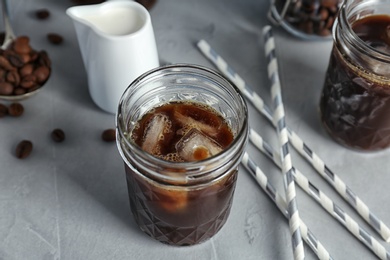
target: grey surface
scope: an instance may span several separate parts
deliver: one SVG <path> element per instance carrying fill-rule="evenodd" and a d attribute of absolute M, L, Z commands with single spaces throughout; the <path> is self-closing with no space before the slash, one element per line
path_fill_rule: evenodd
<path fill-rule="evenodd" d="M 212 239 L 198 246 L 180 248 L 163 245 L 147 237 L 136 227 L 129 210 L 123 165 L 115 144 L 102 142 L 100 136 L 103 129 L 114 127 L 114 116 L 98 109 L 93 103 L 88 93 L 86 78 L 72 22 L 65 14 L 65 9 L 72 4 L 70 0 L 10 0 L 11 17 L 16 34 L 29 34 L 33 48 L 47 50 L 53 62 L 53 74 L 44 90 L 37 96 L 23 102 L 26 110 L 21 118 L 0 118 L 0 260 L 45 259 L 215 259 L 293 259 L 288 224 L 245 169 L 241 167 L 231 214 L 224 228 Z M 195 0 L 159 0 L 151 12 L 160 57 L 163 62 L 184 62 L 214 67 L 195 47 L 195 43 L 202 38 L 208 41 L 265 100 L 269 103 L 269 84 L 260 33 L 263 26 L 267 24 L 266 14 L 269 4 L 264 0 Z M 332 42 L 304 42 L 289 35 L 279 28 L 275 28 L 275 33 L 282 85 L 288 123 L 371 208 L 386 223 L 390 223 L 390 216 L 388 198 L 390 151 L 366 154 L 345 149 L 332 141 L 322 128 L 318 115 L 318 102 Z M 336 259 L 375 259 L 374 255 L 306 195 L 298 189 L 298 206 L 302 218 Z M 293 162 L 308 177 L 365 227 L 384 245 L 389 248 L 354 212 L 308 165 L 304 160 L 294 153 Z M 250 124 L 276 145 L 274 130 L 250 105 Z M 278 171 L 265 157 L 248 145 L 248 150 L 282 191 L 282 178 Z M 14 157 L 15 146 L 21 139 L 31 139 L 35 146 L 30 157 L 22 161 Z M 51 46 L 45 38 L 47 32 L 58 32 L 66 39 L 61 46 Z M 66 142 L 59 144 L 50 140 L 50 131 L 58 127 L 66 131 Z M 36 21 L 31 13 L 42 6 L 52 11 L 48 21 Z M 317 259 L 305 245 L 306 259 Z"/>

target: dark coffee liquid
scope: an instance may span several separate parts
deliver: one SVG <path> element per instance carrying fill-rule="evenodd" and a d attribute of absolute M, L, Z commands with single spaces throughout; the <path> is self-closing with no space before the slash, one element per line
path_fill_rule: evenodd
<path fill-rule="evenodd" d="M 177 185 L 164 185 L 143 177 L 126 165 L 126 172 L 131 209 L 137 223 L 145 233 L 161 242 L 174 245 L 191 245 L 203 242 L 211 237 L 220 230 L 226 221 L 230 211 L 237 175 L 237 169 L 232 170 L 222 178 L 215 180 L 210 184 L 196 188 L 188 188 Z M 232 142 L 234 137 L 228 125 L 221 115 L 209 107 L 196 103 L 176 102 L 167 104 L 153 109 L 139 120 L 135 129 L 131 134 L 131 139 L 138 145 L 157 157 L 167 160 L 180 163 L 186 160 L 177 149 L 182 139 L 193 132 L 195 126 L 197 134 L 220 149 L 224 149 Z M 200 160 L 208 157 L 200 156 Z M 136 170 L 142 173 L 142 168 Z M 154 133 L 152 128 L 157 129 Z"/>
<path fill-rule="evenodd" d="M 363 40 L 367 44 L 379 51 L 390 55 L 390 16 L 384 15 L 372 15 L 356 21 L 353 25 L 353 30 L 359 38 Z"/>
<path fill-rule="evenodd" d="M 189 161 L 185 158 L 181 158 L 177 149 L 177 144 L 187 133 L 193 129 L 197 129 L 204 135 L 211 139 L 222 149 L 226 148 L 233 140 L 233 135 L 230 128 L 221 115 L 211 108 L 199 103 L 181 102 L 172 102 L 159 107 L 155 108 L 141 118 L 137 124 L 136 128 L 132 133 L 132 138 L 136 144 L 152 154 L 165 160 L 178 162 L 183 161 Z M 147 130 L 151 131 L 149 128 L 156 116 L 162 118 L 160 123 L 164 125 L 162 132 L 163 137 L 159 138 L 156 147 L 146 147 L 145 143 L 147 138 Z M 153 142 L 149 145 L 155 145 Z"/>
<path fill-rule="evenodd" d="M 320 103 L 321 116 L 325 127 L 331 135 L 339 142 L 349 147 L 364 150 L 377 150 L 390 146 L 390 87 L 389 82 L 385 82 L 377 76 L 371 75 L 362 68 L 356 66 L 346 57 L 341 54 L 335 46 L 332 51 Z M 371 15 L 363 18 L 355 22 L 352 26 L 353 31 L 366 43 L 380 52 L 390 55 L 390 16 L 380 15 Z"/>

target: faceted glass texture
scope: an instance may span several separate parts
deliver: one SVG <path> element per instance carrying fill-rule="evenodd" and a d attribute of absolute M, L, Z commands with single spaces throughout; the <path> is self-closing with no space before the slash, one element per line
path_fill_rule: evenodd
<path fill-rule="evenodd" d="M 126 165 L 127 180 L 131 210 L 136 222 L 145 233 L 155 239 L 163 243 L 174 245 L 183 246 L 197 244 L 206 241 L 218 232 L 225 223 L 230 212 L 237 175 L 237 170 L 233 171 L 223 178 L 208 186 L 196 189 L 185 187 L 164 187 L 160 185 L 154 184 L 134 172 Z"/>

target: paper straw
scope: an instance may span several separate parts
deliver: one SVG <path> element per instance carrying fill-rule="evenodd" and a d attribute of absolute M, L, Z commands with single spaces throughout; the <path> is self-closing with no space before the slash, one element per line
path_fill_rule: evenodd
<path fill-rule="evenodd" d="M 390 230 L 385 223 L 382 222 L 374 213 L 370 211 L 369 207 L 346 185 L 344 181 L 329 168 L 319 156 L 315 153 L 298 137 L 296 133 L 290 131 L 290 137 L 291 142 L 299 153 L 311 163 L 311 164 L 322 177 L 326 179 L 347 202 L 351 205 L 366 222 L 370 224 L 373 229 L 377 231 L 386 242 L 390 242 Z"/>
<path fill-rule="evenodd" d="M 294 175 L 296 183 L 319 204 L 332 216 L 337 220 L 352 234 L 376 255 L 381 259 L 390 259 L 390 255 L 384 247 L 371 235 L 363 228 L 340 207 L 332 201 L 329 197 L 306 178 L 299 170 L 295 168 Z M 280 156 L 257 132 L 250 128 L 249 134 L 249 138 L 252 143 L 278 166 L 281 168 Z"/>
<path fill-rule="evenodd" d="M 292 235 L 292 240 L 294 255 L 294 259 L 304 259 L 304 250 L 299 226 L 300 220 L 296 199 L 296 195 L 291 156 L 289 150 L 289 143 L 288 134 L 285 122 L 285 112 L 283 103 L 282 92 L 278 72 L 278 66 L 275 51 L 275 45 L 271 27 L 266 25 L 263 30 L 263 35 L 265 47 L 265 52 L 268 62 L 268 76 L 271 81 L 271 95 L 274 107 L 273 120 L 276 126 L 281 151 L 280 155 L 285 186 L 287 203 L 288 203 L 289 217 L 290 231 Z"/>
<path fill-rule="evenodd" d="M 275 204 L 287 220 L 288 218 L 288 213 L 287 206 L 286 202 L 276 190 L 273 185 L 269 182 L 267 177 L 262 171 L 253 161 L 249 156 L 248 153 L 245 153 L 241 162 L 244 166 L 251 174 L 255 179 L 259 185 L 268 196 Z M 303 239 L 306 243 L 312 250 L 317 256 L 321 260 L 331 260 L 333 259 L 329 253 L 319 240 L 315 236 L 305 224 L 301 219 L 300 221 L 300 228 Z"/>
<path fill-rule="evenodd" d="M 390 230 L 368 207 L 345 183 L 342 179 L 333 172 L 330 169 L 318 155 L 306 144 L 303 141 L 297 134 L 287 127 L 290 142 L 295 149 L 307 160 L 308 160 L 320 175 L 346 200 L 371 227 L 379 233 L 386 242 L 390 242 Z M 222 57 L 215 52 L 206 41 L 202 40 L 198 42 L 198 46 L 202 53 L 227 77 L 237 86 L 245 97 L 253 104 L 255 108 L 265 116 L 269 121 L 273 123 L 271 112 L 270 108 L 265 104 L 263 100 L 226 62 Z"/>

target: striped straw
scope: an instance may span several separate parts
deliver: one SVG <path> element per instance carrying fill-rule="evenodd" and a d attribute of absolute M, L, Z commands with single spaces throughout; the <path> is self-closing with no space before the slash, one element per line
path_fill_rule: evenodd
<path fill-rule="evenodd" d="M 285 113 L 282 96 L 282 92 L 279 79 L 278 70 L 278 66 L 275 51 L 275 44 L 270 25 L 263 28 L 263 35 L 265 46 L 265 52 L 268 62 L 268 75 L 271 82 L 271 95 L 274 107 L 273 121 L 276 125 L 281 151 L 280 155 L 282 166 L 282 170 L 284 174 L 284 181 L 289 212 L 289 217 L 290 231 L 292 235 L 292 241 L 295 259 L 304 259 L 304 250 L 299 226 L 300 220 L 296 199 L 295 183 L 293 176 L 293 171 L 291 157 L 289 150 L 289 143 L 288 134 L 285 122 Z"/>
<path fill-rule="evenodd" d="M 290 142 L 297 151 L 307 160 L 308 160 L 321 176 L 348 202 L 371 227 L 379 233 L 386 242 L 390 242 L 390 230 L 368 207 L 345 183 L 341 178 L 331 171 L 329 167 L 324 162 L 314 151 L 309 148 L 297 134 L 287 127 Z M 273 121 L 270 108 L 265 104 L 263 100 L 226 62 L 217 52 L 214 51 L 206 41 L 200 40 L 198 43 L 198 47 L 205 56 L 227 77 L 237 86 L 245 97 L 253 104 L 255 108 L 265 116 L 269 121 L 273 123 Z"/>
<path fill-rule="evenodd" d="M 319 156 L 312 151 L 296 134 L 290 130 L 291 142 L 299 153 L 305 158 L 306 158 L 322 177 L 326 179 L 337 191 L 359 214 L 363 219 L 373 227 L 373 229 L 377 231 L 386 242 L 390 242 L 390 230 L 385 223 L 382 222 L 377 216 L 372 213 L 368 207 L 345 183 L 341 178 L 334 173 L 330 169 Z"/>
<path fill-rule="evenodd" d="M 353 235 L 375 254 L 381 259 L 390 259 L 390 255 L 384 247 L 371 235 L 364 229 L 352 218 L 346 213 L 323 192 L 312 183 L 296 168 L 295 169 L 294 174 L 295 180 L 301 188 L 319 204 L 332 216 L 337 220 Z M 280 156 L 257 132 L 250 128 L 249 137 L 251 142 L 278 166 L 281 168 Z"/>
<path fill-rule="evenodd" d="M 288 213 L 286 201 L 282 197 L 276 190 L 272 184 L 268 180 L 266 176 L 258 166 L 254 162 L 249 156 L 248 153 L 245 153 L 241 162 L 244 166 L 251 174 L 255 179 L 259 185 L 263 190 L 275 204 L 283 215 L 288 219 Z M 302 237 L 306 243 L 312 250 L 317 256 L 321 260 L 333 260 L 329 253 L 319 240 L 315 236 L 308 228 L 302 220 L 300 226 Z"/>

